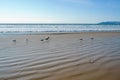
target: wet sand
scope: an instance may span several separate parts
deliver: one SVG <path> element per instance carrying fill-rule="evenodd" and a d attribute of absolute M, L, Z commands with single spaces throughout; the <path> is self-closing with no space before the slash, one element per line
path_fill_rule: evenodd
<path fill-rule="evenodd" d="M 118 32 L 87 32 L 85 33 L 72 33 L 66 34 L 62 33 L 62 34 L 57 33 L 51 34 L 44 34 L 24 35 L 4 35 L 0 36 L 0 80 L 120 80 L 120 33 Z M 48 40 L 41 41 L 41 39 L 44 39 L 49 36 L 51 38 Z M 95 39 L 90 39 L 93 37 Z M 17 41 L 12 41 L 15 40 Z"/>

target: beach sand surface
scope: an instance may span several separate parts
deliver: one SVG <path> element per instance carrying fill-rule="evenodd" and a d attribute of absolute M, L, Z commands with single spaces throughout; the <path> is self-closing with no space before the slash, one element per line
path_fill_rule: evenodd
<path fill-rule="evenodd" d="M 13 35 L 0 35 L 0 80 L 120 80 L 120 33 L 118 32 L 82 32 L 80 33 L 51 33 L 43 34 Z M 49 40 L 45 40 L 41 41 L 42 40 L 49 36 Z M 95 39 L 90 39 L 93 38 Z M 15 40 L 17 41 L 12 41 Z"/>

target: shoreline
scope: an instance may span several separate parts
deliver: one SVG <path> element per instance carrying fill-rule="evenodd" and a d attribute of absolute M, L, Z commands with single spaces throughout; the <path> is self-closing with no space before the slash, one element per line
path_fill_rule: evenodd
<path fill-rule="evenodd" d="M 58 35 L 62 34 L 60 35 L 65 34 L 80 34 L 87 33 L 85 34 L 94 33 L 120 33 L 120 31 L 89 31 L 83 32 L 85 31 L 81 32 L 32 32 L 34 33 L 29 32 L 31 33 L 27 32 L 29 33 L 25 32 L 27 33 L 23 32 L 24 33 L 20 32 L 21 33 L 17 32 L 5 33 L 0 33 L 0 35 L 54 35 L 52 34 L 56 35 L 54 34 Z"/>

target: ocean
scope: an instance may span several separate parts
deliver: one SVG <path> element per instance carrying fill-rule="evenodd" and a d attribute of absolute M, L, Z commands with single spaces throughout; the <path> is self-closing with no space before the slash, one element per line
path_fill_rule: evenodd
<path fill-rule="evenodd" d="M 0 24 L 0 34 L 16 33 L 22 34 L 20 33 L 27 33 L 25 34 L 30 33 L 36 33 L 40 32 L 38 33 L 51 32 L 89 32 L 94 31 L 92 32 L 99 31 L 120 31 L 120 25 L 105 25 L 89 24 Z"/>

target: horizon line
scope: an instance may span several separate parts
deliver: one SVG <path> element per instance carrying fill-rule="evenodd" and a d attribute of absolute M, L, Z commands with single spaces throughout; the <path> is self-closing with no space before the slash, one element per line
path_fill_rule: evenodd
<path fill-rule="evenodd" d="M 120 21 L 103 21 L 99 22 L 89 23 L 85 23 L 73 22 L 74 23 L 68 22 L 63 22 L 65 23 L 60 22 L 56 23 L 57 22 L 46 22 L 48 23 L 42 22 L 44 23 L 38 22 L 0 22 L 0 26 L 2 23 L 3 25 L 6 24 L 94 24 L 92 25 L 97 24 L 98 24 L 106 22 L 120 22 Z"/>

